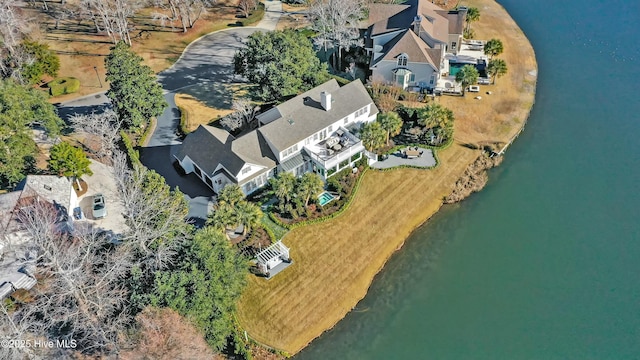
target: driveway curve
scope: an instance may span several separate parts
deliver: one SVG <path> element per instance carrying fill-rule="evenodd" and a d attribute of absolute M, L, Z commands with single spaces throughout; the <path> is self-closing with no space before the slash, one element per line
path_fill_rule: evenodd
<path fill-rule="evenodd" d="M 214 193 L 193 174 L 180 176 L 173 166 L 174 156 L 181 143 L 177 133 L 180 120 L 180 113 L 174 101 L 175 94 L 181 89 L 209 84 L 230 83 L 233 79 L 233 57 L 236 51 L 242 48 L 247 38 L 254 32 L 274 30 L 282 12 L 281 1 L 266 1 L 266 15 L 257 27 L 235 28 L 219 31 L 203 36 L 189 45 L 175 64 L 170 68 L 158 74 L 158 80 L 165 90 L 165 98 L 169 105 L 157 120 L 156 127 L 147 144 L 141 151 L 141 160 L 144 165 L 162 175 L 172 188 L 178 188 L 188 197 L 190 208 L 189 216 L 199 224 L 203 224 L 212 205 Z"/>

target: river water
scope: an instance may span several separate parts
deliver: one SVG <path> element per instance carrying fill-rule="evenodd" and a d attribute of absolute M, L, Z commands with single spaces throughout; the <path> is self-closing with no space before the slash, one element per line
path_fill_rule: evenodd
<path fill-rule="evenodd" d="M 507 153 L 504 164 L 491 171 L 488 187 L 458 205 L 446 207 L 413 235 L 376 278 L 366 298 L 343 321 L 304 350 L 295 359 L 640 359 L 640 2 L 636 0 L 500 0 L 527 35 L 536 51 L 539 68 L 537 99 L 526 129 Z"/>

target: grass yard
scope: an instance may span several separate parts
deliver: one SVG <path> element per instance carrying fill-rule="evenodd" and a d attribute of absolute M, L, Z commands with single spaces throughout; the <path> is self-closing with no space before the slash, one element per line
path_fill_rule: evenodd
<path fill-rule="evenodd" d="M 482 100 L 474 100 L 470 94 L 466 98 L 442 96 L 439 101 L 453 109 L 456 116 L 456 142 L 449 148 L 438 153 L 441 165 L 432 170 L 402 169 L 384 172 L 368 170 L 350 208 L 337 218 L 322 223 L 295 229 L 284 238 L 285 244 L 291 248 L 291 256 L 296 263 L 269 281 L 255 277 L 249 278 L 249 284 L 238 305 L 238 319 L 250 336 L 259 342 L 292 354 L 298 352 L 311 341 L 336 324 L 364 297 L 375 275 L 415 228 L 431 217 L 441 207 L 443 197 L 449 194 L 455 182 L 480 153 L 462 145 L 468 143 L 493 142 L 508 142 L 520 129 L 533 103 L 536 77 L 529 73 L 537 70 L 533 49 L 518 27 L 499 4 L 492 0 L 469 0 L 460 5 L 477 6 L 481 11 L 481 21 L 473 24 L 478 39 L 500 38 L 505 46 L 505 52 L 501 57 L 507 61 L 510 71 L 493 86 L 482 86 Z M 486 95 L 485 91 L 492 91 L 493 95 Z"/>
<path fill-rule="evenodd" d="M 294 29 L 304 28 L 312 24 L 307 17 L 303 14 L 296 14 L 299 12 L 303 12 L 308 10 L 308 8 L 304 6 L 293 6 L 282 3 L 283 10 L 283 14 L 278 23 L 276 28 L 277 30 Z"/>
<path fill-rule="evenodd" d="M 244 83 L 205 83 L 181 89 L 174 98 L 176 104 L 181 110 L 183 118 L 183 129 L 187 132 L 193 131 L 201 124 L 209 124 L 233 112 L 232 107 L 233 100 L 248 96 L 251 92 L 252 85 Z"/>
<path fill-rule="evenodd" d="M 28 10 L 41 25 L 30 34 L 36 40 L 45 42 L 59 54 L 61 64 L 60 77 L 74 77 L 80 80 L 81 86 L 78 92 L 57 97 L 51 100 L 57 102 L 65 101 L 85 95 L 105 90 L 109 87 L 105 82 L 104 58 L 113 44 L 108 37 L 95 34 L 93 24 L 88 21 L 79 22 L 71 20 L 61 21 L 58 29 L 55 29 L 54 20 L 38 11 L 31 9 Z M 220 0 L 195 23 L 194 27 L 183 33 L 178 21 L 174 22 L 173 30 L 169 23 L 161 27 L 159 22 L 152 19 L 151 13 L 158 9 L 143 9 L 130 21 L 134 29 L 131 33 L 133 48 L 156 73 L 168 68 L 178 59 L 187 45 L 205 34 L 232 26 L 240 19 L 236 18 L 236 10 L 237 0 Z M 68 0 L 69 4 L 79 0 Z M 261 19 L 255 19 L 256 23 Z"/>
<path fill-rule="evenodd" d="M 175 94 L 175 100 L 176 104 L 181 111 L 183 131 L 188 132 L 194 131 L 199 125 L 206 125 L 232 112 L 230 109 L 220 109 L 212 108 L 188 94 Z"/>

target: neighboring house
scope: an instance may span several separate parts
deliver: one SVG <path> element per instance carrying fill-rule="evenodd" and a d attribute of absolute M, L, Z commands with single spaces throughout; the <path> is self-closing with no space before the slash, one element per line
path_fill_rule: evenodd
<path fill-rule="evenodd" d="M 0 195 L 0 299 L 4 299 L 19 289 L 29 290 L 37 283 L 32 273 L 35 271 L 34 256 L 29 249 L 30 236 L 23 228 L 19 219 L 21 211 L 27 211 L 37 202 L 45 202 L 51 205 L 51 209 L 56 212 L 58 219 L 56 226 L 61 232 L 70 229 L 74 207 L 78 207 L 78 199 L 69 179 L 62 177 L 47 175 L 30 175 L 16 187 L 15 191 Z"/>
<path fill-rule="evenodd" d="M 462 48 L 463 32 L 467 9 L 463 8 L 447 11 L 435 5 L 429 0 L 409 0 L 402 4 L 370 4 L 368 27 L 365 33 L 365 47 L 371 56 L 370 68 L 372 82 L 392 83 L 403 88 L 416 87 L 423 89 L 435 89 L 441 77 L 449 75 L 449 59 L 456 57 Z"/>
<path fill-rule="evenodd" d="M 238 184 L 246 195 L 263 186 L 279 172 L 290 172 L 298 176 L 308 172 L 315 172 L 325 179 L 345 168 L 353 167 L 354 163 L 365 156 L 365 150 L 361 140 L 349 130 L 359 129 L 361 124 L 375 120 L 378 111 L 360 79 L 341 87 L 333 79 L 257 116 L 260 127 L 244 135 L 236 138 L 224 130 L 209 126 L 201 126 L 187 136 L 175 157 L 187 173 L 194 173 L 217 193 L 227 184 Z"/>

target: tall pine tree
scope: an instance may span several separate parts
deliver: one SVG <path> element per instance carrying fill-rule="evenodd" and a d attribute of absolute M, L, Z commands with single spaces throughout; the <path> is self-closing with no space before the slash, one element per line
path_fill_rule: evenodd
<path fill-rule="evenodd" d="M 120 41 L 111 51 L 105 60 L 107 72 L 106 80 L 110 82 L 110 89 L 107 93 L 113 104 L 116 112 L 125 126 L 130 127 L 136 127 L 147 123 L 150 118 L 159 116 L 168 105 L 164 98 L 162 88 L 158 82 L 151 68 L 141 63 L 143 59 L 132 51 L 129 45 Z"/>

